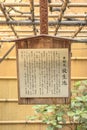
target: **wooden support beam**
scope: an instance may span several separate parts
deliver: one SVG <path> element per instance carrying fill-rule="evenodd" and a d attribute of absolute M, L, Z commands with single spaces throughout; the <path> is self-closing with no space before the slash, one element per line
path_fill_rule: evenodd
<path fill-rule="evenodd" d="M 4 55 L 0 60 L 0 63 L 6 58 L 8 54 L 12 51 L 15 46 L 15 45 L 14 43 L 11 47 Z"/>
<path fill-rule="evenodd" d="M 61 8 L 60 13 L 58 17 L 58 21 L 60 22 L 56 25 L 56 27 L 54 35 L 56 35 L 58 30 L 60 26 L 60 24 L 61 22 L 65 11 L 68 3 L 68 0 L 65 0 Z"/>
<path fill-rule="evenodd" d="M 87 57 L 71 57 L 72 62 L 74 59 L 75 61 L 78 60 L 78 61 L 83 60 L 83 61 L 87 60 Z M 6 57 L 5 60 L 14 60 L 15 62 L 16 58 L 15 56 L 13 57 Z M 87 50 L 87 48 L 78 48 L 80 49 L 76 48 L 72 48 L 71 50 L 73 51 L 74 50 L 83 50 L 81 49 L 85 50 L 83 49 Z M 0 56 L 0 58 L 1 58 L 1 57 Z"/>
<path fill-rule="evenodd" d="M 14 77 L 10 76 L 12 77 L 8 76 L 0 76 L 0 80 L 17 80 L 17 77 Z"/>
<path fill-rule="evenodd" d="M 33 124 L 41 124 L 39 125 L 43 124 L 41 125 L 46 124 L 42 122 L 44 121 L 40 120 L 12 120 L 6 121 L 8 120 L 2 120 L 4 121 L 0 121 L 0 125 L 11 125 L 9 124 L 13 125 L 17 124 L 15 125 L 20 124 L 26 124 L 24 125 L 28 124 L 27 125 L 31 124 L 35 125 Z M 84 123 L 74 122 L 73 121 L 71 122 L 67 121 L 65 124 L 60 122 L 59 124 L 62 125 L 60 124 L 65 125 L 67 126 L 68 125 L 75 125 L 82 124 Z M 41 129 L 41 128 L 40 127 L 40 129 Z"/>
<path fill-rule="evenodd" d="M 0 125 L 6 125 L 10 124 L 8 125 L 12 124 L 10 125 L 15 124 L 29 124 L 27 125 L 32 124 L 42 124 L 44 123 L 40 120 L 35 121 L 23 120 L 10 120 L 8 121 L 0 121 Z"/>
<path fill-rule="evenodd" d="M 6 11 L 6 9 L 2 3 L 0 3 L 0 6 L 1 10 L 3 13 L 5 17 L 6 21 L 9 21 L 10 19 L 9 15 Z M 10 25 L 7 23 L 8 27 L 9 25 L 10 27 L 16 37 L 18 38 L 18 36 L 14 29 L 13 25 Z"/>
<path fill-rule="evenodd" d="M 74 59 L 75 61 L 78 60 L 78 61 L 83 60 L 83 61 L 87 60 L 87 57 L 80 57 L 76 56 L 78 57 L 71 57 L 72 62 Z M 15 62 L 16 58 L 15 56 L 13 57 L 6 57 L 5 60 L 14 60 Z M 77 49 L 73 48 L 70 50 L 74 51 L 72 50 L 83 50 L 81 49 L 85 50 L 83 49 L 87 50 L 87 48 L 78 48 L 80 49 L 76 48 Z M 0 58 L 1 58 L 1 57 L 0 56 Z"/>
<path fill-rule="evenodd" d="M 83 29 L 84 26 L 80 26 L 76 31 L 72 37 L 73 38 L 77 36 L 79 32 Z"/>
<path fill-rule="evenodd" d="M 31 18 L 32 22 L 36 21 L 35 20 L 34 11 L 34 1 L 32 0 L 30 0 L 30 6 Z M 34 23 L 33 26 L 33 30 L 35 36 L 37 33 L 36 25 Z"/>
<path fill-rule="evenodd" d="M 40 34 L 48 34 L 48 1 L 46 0 L 40 0 Z"/>
<path fill-rule="evenodd" d="M 0 80 L 17 80 L 17 77 L 7 77 L 3 76 L 5 77 L 1 76 L 0 75 Z M 87 77 L 71 77 L 71 80 L 87 80 Z"/>
<path fill-rule="evenodd" d="M 17 102 L 18 102 L 18 99 L 0 99 L 0 102 L 14 102 L 12 103 Z"/>

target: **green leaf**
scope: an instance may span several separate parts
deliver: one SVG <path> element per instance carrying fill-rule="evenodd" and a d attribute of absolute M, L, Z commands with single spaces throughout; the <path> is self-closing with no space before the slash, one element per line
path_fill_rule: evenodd
<path fill-rule="evenodd" d="M 56 126 L 57 124 L 56 120 L 52 120 L 51 123 L 53 126 Z"/>
<path fill-rule="evenodd" d="M 29 120 L 33 120 L 37 119 L 37 116 L 28 116 L 27 119 Z"/>
<path fill-rule="evenodd" d="M 62 117 L 60 116 L 58 116 L 57 119 L 58 121 L 62 121 Z"/>
<path fill-rule="evenodd" d="M 63 124 L 66 124 L 66 120 L 63 118 L 62 120 Z"/>
<path fill-rule="evenodd" d="M 82 118 L 83 118 L 87 119 L 87 113 L 83 113 L 81 114 Z"/>
<path fill-rule="evenodd" d="M 49 126 L 45 129 L 48 130 L 54 130 L 54 127 L 53 126 Z"/>
<path fill-rule="evenodd" d="M 72 117 L 76 114 L 74 112 L 71 111 L 67 112 L 67 113 L 69 117 Z"/>
<path fill-rule="evenodd" d="M 77 87 L 79 87 L 81 85 L 81 81 L 77 81 L 74 86 Z"/>
<path fill-rule="evenodd" d="M 61 125 L 57 125 L 56 127 L 60 129 L 64 126 Z"/>
<path fill-rule="evenodd" d="M 77 102 L 76 104 L 75 102 L 75 107 L 79 107 L 83 105 L 82 104 L 81 102 Z"/>
<path fill-rule="evenodd" d="M 87 95 L 87 89 L 85 92 L 84 90 L 82 94 L 85 96 Z"/>
<path fill-rule="evenodd" d="M 86 128 L 87 130 L 87 124 L 85 124 L 83 128 Z"/>
<path fill-rule="evenodd" d="M 82 101 L 83 100 L 82 97 L 76 97 L 77 102 L 78 101 Z"/>
<path fill-rule="evenodd" d="M 51 105 L 46 107 L 47 112 L 53 112 L 55 110 L 56 106 L 55 105 Z"/>
<path fill-rule="evenodd" d="M 87 80 L 83 80 L 82 83 L 85 85 L 87 85 Z"/>
<path fill-rule="evenodd" d="M 82 130 L 82 126 L 77 126 L 77 130 Z"/>
<path fill-rule="evenodd" d="M 43 106 L 41 105 L 34 105 L 33 108 L 35 109 L 37 109 Z"/>
<path fill-rule="evenodd" d="M 75 101 L 72 101 L 71 104 L 71 106 L 69 107 L 74 108 L 75 106 Z"/>
<path fill-rule="evenodd" d="M 64 112 L 60 112 L 62 111 L 58 112 L 57 116 L 63 116 L 64 114 Z"/>
<path fill-rule="evenodd" d="M 76 99 L 76 101 L 83 102 L 87 102 L 87 95 L 83 96 L 74 98 Z M 84 107 L 84 106 L 83 105 L 83 107 Z"/>
<path fill-rule="evenodd" d="M 78 121 L 80 118 L 80 116 L 75 116 L 73 117 L 74 121 Z"/>
<path fill-rule="evenodd" d="M 51 121 L 47 120 L 45 120 L 48 125 L 49 123 L 50 125 Z"/>
<path fill-rule="evenodd" d="M 81 91 L 85 89 L 86 87 L 81 85 L 80 87 L 79 85 L 79 90 L 81 90 Z"/>

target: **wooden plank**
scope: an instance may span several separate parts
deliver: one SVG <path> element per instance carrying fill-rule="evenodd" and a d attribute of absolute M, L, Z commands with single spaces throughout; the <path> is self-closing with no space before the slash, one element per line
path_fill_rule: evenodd
<path fill-rule="evenodd" d="M 0 121 L 7 120 L 7 121 L 10 120 L 27 120 L 28 118 L 27 117 L 34 115 L 34 109 L 31 108 L 34 106 L 30 105 L 32 106 L 27 105 L 27 108 L 26 105 L 20 105 L 16 102 L 0 102 Z"/>
<path fill-rule="evenodd" d="M 23 124 L 19 122 L 18 124 L 13 123 L 9 123 L 3 124 L 5 123 L 1 124 L 0 125 L 0 130 L 45 130 L 47 127 L 47 125 L 42 123 L 37 124 L 39 123 L 34 123 L 30 124 L 32 123 L 28 124 L 26 121 L 26 124 Z"/>
<path fill-rule="evenodd" d="M 9 60 L 4 60 L 0 65 L 0 76 L 5 77 L 3 76 L 11 77 L 15 77 L 17 75 L 16 66 L 16 61 L 15 60 L 7 61 Z M 4 66 L 4 70 L 3 68 Z"/>

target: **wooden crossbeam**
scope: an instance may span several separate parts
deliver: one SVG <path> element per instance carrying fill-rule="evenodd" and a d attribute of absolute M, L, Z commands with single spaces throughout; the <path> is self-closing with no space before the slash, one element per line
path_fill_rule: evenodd
<path fill-rule="evenodd" d="M 28 30 L 24 29 L 26 30 L 22 29 L 24 30 L 19 29 L 15 31 L 18 33 L 32 33 L 34 31 L 32 30 Z M 69 29 L 71 30 L 64 30 L 66 29 L 63 30 L 61 29 L 57 31 L 60 33 L 74 33 L 75 32 L 74 28 L 73 30 Z M 7 29 L 1 29 L 0 32 L 3 33 L 4 32 L 5 34 L 5 32 L 9 33 L 13 32 L 11 30 Z M 83 31 L 82 29 L 80 33 L 82 34 L 83 32 L 84 34 L 87 33 L 87 30 L 85 29 Z M 53 30 L 49 30 L 49 33 L 53 33 L 55 31 Z"/>
<path fill-rule="evenodd" d="M 18 6 L 21 7 L 19 6 L 24 7 L 29 7 L 30 5 L 30 3 L 24 2 L 18 3 L 20 2 L 10 2 L 12 3 L 8 2 L 3 3 L 4 5 L 4 6 L 8 7 L 12 7 L 12 6 L 16 7 Z M 79 1 L 78 3 L 76 2 L 74 3 L 68 3 L 68 7 L 87 7 L 87 2 L 81 3 L 83 2 L 80 3 Z M 55 2 L 57 3 L 51 2 L 53 3 L 49 3 L 48 6 L 51 7 L 61 7 L 62 5 L 62 3 Z M 37 4 L 36 1 L 34 5 L 35 7 L 39 7 L 40 6 L 38 2 Z"/>
<path fill-rule="evenodd" d="M 49 26 L 53 26 L 59 24 L 63 25 L 64 26 L 80 26 L 81 25 L 82 26 L 87 25 L 87 21 L 85 20 L 72 20 L 74 21 L 66 20 L 62 20 L 61 22 L 57 21 L 49 21 L 48 24 Z M 37 21 L 36 19 L 36 21 L 32 23 L 32 21 L 30 20 L 16 20 L 18 21 L 12 20 L 8 21 L 0 20 L 0 25 L 6 25 L 6 24 L 18 26 L 26 26 L 30 25 L 31 26 L 33 24 L 40 25 L 40 21 L 39 20 Z"/>
<path fill-rule="evenodd" d="M 25 37 L 25 38 L 29 36 L 29 37 L 32 36 L 31 33 L 26 33 L 28 34 L 21 33 L 23 34 L 19 34 L 19 37 Z M 55 36 L 64 37 L 72 37 L 72 35 L 68 33 L 69 34 L 58 34 Z M 4 34 L 0 34 L 0 37 L 5 38 L 3 37 L 8 38 L 9 38 L 9 35 L 7 34 L 2 35 Z M 80 38 L 78 37 L 82 38 L 86 38 L 87 37 L 86 33 L 85 35 L 81 34 L 82 35 L 78 35 L 77 38 Z M 10 39 L 11 37 L 15 38 L 14 35 L 10 34 Z M 74 37 L 73 36 L 73 38 L 74 38 Z"/>
<path fill-rule="evenodd" d="M 81 14 L 66 14 L 62 17 L 65 18 L 83 18 L 87 17 L 87 14 L 83 14 L 85 13 Z M 30 19 L 31 15 L 32 14 L 23 14 L 25 13 L 21 14 L 13 13 L 14 14 L 9 14 L 9 17 L 16 17 L 14 18 L 19 17 L 24 17 L 22 18 L 29 17 Z M 58 17 L 58 14 L 48 14 L 49 19 L 50 18 L 54 18 Z M 41 15 L 37 14 L 33 16 L 36 18 L 39 18 L 40 16 Z M 5 16 L 1 13 L 0 12 L 0 17 L 4 17 Z"/>
<path fill-rule="evenodd" d="M 82 26 L 87 25 L 87 21 L 85 20 L 72 20 L 74 21 L 66 20 L 62 20 L 61 22 L 57 21 L 49 21 L 48 24 L 49 26 L 53 26 L 59 24 L 63 25 L 64 26 L 80 26 L 81 25 Z M 0 20 L 0 25 L 6 25 L 6 24 L 18 26 L 26 26 L 31 25 L 29 26 L 33 25 L 31 24 L 40 25 L 40 21 L 39 20 L 37 21 L 36 19 L 36 21 L 32 23 L 32 21 L 30 20 L 16 20 L 18 21 L 12 20 L 8 21 Z"/>

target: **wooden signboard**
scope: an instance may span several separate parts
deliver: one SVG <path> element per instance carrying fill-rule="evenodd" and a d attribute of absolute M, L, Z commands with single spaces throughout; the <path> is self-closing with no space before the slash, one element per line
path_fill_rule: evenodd
<path fill-rule="evenodd" d="M 70 59 L 70 44 L 69 40 L 55 37 L 50 36 L 46 35 L 42 35 L 38 36 L 32 37 L 25 39 L 21 39 L 17 41 L 16 40 L 17 58 L 17 63 L 18 83 L 19 103 L 22 104 L 47 104 L 70 103 Z"/>

